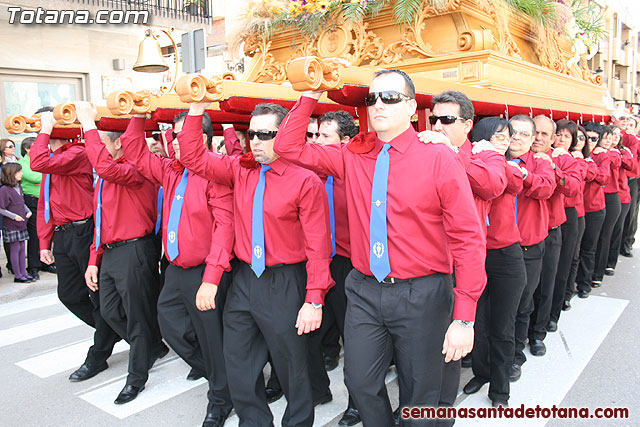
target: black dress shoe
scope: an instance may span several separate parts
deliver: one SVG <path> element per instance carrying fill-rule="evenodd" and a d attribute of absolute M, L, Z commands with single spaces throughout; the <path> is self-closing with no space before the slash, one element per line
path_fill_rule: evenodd
<path fill-rule="evenodd" d="M 163 343 L 160 344 L 162 345 L 157 346 L 155 350 L 153 352 L 150 359 L 149 364 L 149 369 L 151 369 L 157 360 L 162 358 L 166 356 L 169 352 L 169 348 Z"/>
<path fill-rule="evenodd" d="M 218 413 L 211 412 L 206 415 L 204 422 L 203 421 L 202 427 L 222 427 L 224 424 L 226 420 L 227 416 L 224 415 L 219 413 Z"/>
<path fill-rule="evenodd" d="M 463 368 L 471 368 L 473 363 L 472 360 L 472 355 L 470 352 L 469 354 L 463 357 L 461 364 Z"/>
<path fill-rule="evenodd" d="M 544 356 L 546 353 L 546 347 L 543 341 L 543 340 L 538 339 L 534 339 L 529 341 L 531 354 L 535 356 Z"/>
<path fill-rule="evenodd" d="M 510 369 L 509 381 L 511 382 L 515 382 L 519 380 L 521 376 L 521 365 L 517 364 L 512 364 L 512 365 Z"/>
<path fill-rule="evenodd" d="M 588 291 L 580 290 L 578 292 L 578 297 L 582 299 L 588 298 L 589 297 L 589 293 Z"/>
<path fill-rule="evenodd" d="M 39 280 L 40 278 L 39 273 L 37 268 L 32 268 L 28 270 L 28 275 L 35 279 L 35 280 Z"/>
<path fill-rule="evenodd" d="M 40 267 L 40 271 L 47 272 L 55 274 L 57 274 L 57 272 L 55 264 L 47 265 L 48 264 L 44 264 Z"/>
<path fill-rule="evenodd" d="M 342 426 L 352 426 L 361 422 L 361 418 L 357 409 L 349 407 L 344 413 L 338 424 Z"/>
<path fill-rule="evenodd" d="M 140 387 L 130 385 L 126 385 L 122 390 L 117 397 L 114 402 L 116 404 L 122 404 L 127 403 L 133 400 L 137 397 L 140 392 L 144 390 L 144 385 Z"/>
<path fill-rule="evenodd" d="M 466 394 L 473 394 L 480 390 L 481 389 L 483 385 L 487 383 L 487 381 L 479 377 L 475 376 L 464 386 L 463 391 Z"/>
<path fill-rule="evenodd" d="M 281 389 L 275 389 L 270 387 L 266 387 L 265 390 L 266 395 L 268 403 L 272 403 L 280 399 L 283 395 L 283 393 Z"/>
<path fill-rule="evenodd" d="M 629 249 L 625 248 L 621 248 L 620 252 L 620 256 L 621 255 L 625 257 L 632 258 L 633 256 L 632 252 Z"/>
<path fill-rule="evenodd" d="M 188 374 L 186 378 L 186 379 L 190 381 L 194 381 L 204 377 L 206 375 L 205 374 L 199 371 L 194 368 L 192 368 Z"/>
<path fill-rule="evenodd" d="M 569 300 L 564 300 L 562 308 L 562 311 L 569 311 L 571 308 L 571 304 Z"/>
<path fill-rule="evenodd" d="M 612 268 L 606 268 L 604 272 L 605 275 L 610 276 L 614 276 L 615 274 L 615 270 Z"/>
<path fill-rule="evenodd" d="M 316 400 L 314 400 L 313 405 L 314 407 L 328 403 L 332 401 L 332 395 L 330 390 L 327 390 L 327 393 Z"/>
<path fill-rule="evenodd" d="M 78 382 L 86 380 L 91 378 L 108 368 L 108 364 L 105 362 L 101 365 L 95 366 L 84 364 L 75 371 L 70 375 L 69 380 L 73 382 Z"/>
<path fill-rule="evenodd" d="M 591 286 L 593 288 L 597 288 L 601 287 L 602 281 L 600 280 L 593 280 Z"/>
<path fill-rule="evenodd" d="M 338 366 L 339 362 L 339 358 L 337 357 L 325 356 L 324 359 L 324 363 L 326 371 L 329 372 L 333 370 Z"/>
<path fill-rule="evenodd" d="M 15 283 L 31 283 L 32 281 L 31 279 L 27 278 L 19 278 L 15 277 L 13 281 Z"/>
<path fill-rule="evenodd" d="M 492 407 L 497 408 L 500 406 L 507 408 L 508 406 L 508 402 L 507 400 L 499 399 L 492 399 Z"/>
<path fill-rule="evenodd" d="M 548 332 L 556 332 L 558 328 L 557 326 L 557 322 L 553 320 L 549 320 L 549 321 L 545 328 Z"/>

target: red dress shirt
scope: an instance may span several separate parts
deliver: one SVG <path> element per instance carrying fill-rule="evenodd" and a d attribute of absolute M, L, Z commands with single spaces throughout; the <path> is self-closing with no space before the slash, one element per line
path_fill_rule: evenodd
<path fill-rule="evenodd" d="M 455 265 L 456 281 L 454 311 L 454 319 L 474 321 L 477 301 L 486 283 L 485 263 L 486 249 L 469 182 L 460 158 L 448 147 L 438 144 L 425 144 L 419 141 L 413 128 L 409 128 L 391 141 L 387 199 L 387 226 L 388 250 L 391 269 L 390 277 L 407 279 L 429 275 L 437 272 L 451 274 Z M 346 145 L 320 145 L 307 143 L 300 136 L 304 132 L 317 101 L 303 96 L 284 120 L 276 137 L 274 148 L 283 158 L 294 160 L 317 172 L 344 179 L 346 186 L 352 262 L 355 268 L 367 275 L 371 275 L 369 240 L 372 183 L 377 157 L 384 143 L 377 138 L 374 132 L 358 134 Z"/>
<path fill-rule="evenodd" d="M 534 157 L 534 152 L 528 151 L 518 158 L 521 160 L 520 166 L 527 169 L 528 174 L 523 183 L 523 190 L 517 197 L 517 211 L 518 227 L 520 231 L 522 246 L 530 246 L 539 243 L 547 237 L 549 226 L 549 209 L 547 201 L 554 193 L 556 186 L 555 172 L 547 160 Z"/>
<path fill-rule="evenodd" d="M 54 152 L 54 156 L 50 157 L 49 140 L 49 135 L 40 132 L 31 148 L 30 155 L 31 170 L 51 175 L 50 182 L 50 220 L 47 224 L 44 219 L 44 203 L 45 175 L 43 178 L 40 193 L 37 215 L 37 225 L 40 250 L 50 250 L 55 226 L 62 225 L 92 217 L 93 171 L 85 150 L 84 144 L 76 143 L 67 143 Z"/>
<path fill-rule="evenodd" d="M 623 130 L 621 130 L 622 134 L 622 142 L 625 147 L 629 148 L 633 156 L 633 169 L 627 173 L 628 177 L 636 177 L 640 176 L 640 141 L 638 137 L 634 135 L 628 134 Z"/>
<path fill-rule="evenodd" d="M 184 269 L 207 263 L 202 281 L 218 285 L 224 271 L 231 271 L 230 261 L 233 256 L 234 233 L 233 226 L 233 194 L 230 188 L 209 181 L 195 174 L 189 173 L 178 230 L 178 256 L 169 262 Z M 144 138 L 145 119 L 133 117 L 126 131 L 121 137 L 125 157 L 137 167 L 141 174 L 154 183 L 163 187 L 163 211 L 162 220 L 163 244 L 167 247 L 167 234 L 170 211 L 176 188 L 181 181 L 184 168 L 179 161 L 152 154 L 147 148 Z M 200 130 L 200 142 L 202 134 Z"/>
<path fill-rule="evenodd" d="M 101 140 L 98 131 L 94 129 L 85 133 L 86 153 L 98 176 L 103 179 L 101 217 L 101 247 L 96 250 L 95 245 L 95 231 L 90 253 L 89 265 L 100 266 L 104 249 L 102 245 L 116 242 L 144 237 L 153 231 L 157 215 L 157 187 L 143 176 L 132 163 L 127 163 L 124 157 L 114 160 Z M 97 211 L 97 198 L 100 186 L 96 183 L 93 200 L 93 213 Z"/>
<path fill-rule="evenodd" d="M 587 180 L 589 181 L 593 180 L 597 171 L 597 168 L 594 162 L 587 162 L 586 160 L 579 158 L 575 158 L 576 165 L 581 178 L 578 191 L 573 197 L 565 196 L 564 203 L 565 208 L 571 207 L 575 207 L 578 213 L 578 217 L 584 216 L 584 187 Z"/>
<path fill-rule="evenodd" d="M 227 154 L 228 156 L 243 155 L 243 150 L 240 141 L 233 127 L 223 130 L 224 142 Z"/>
<path fill-rule="evenodd" d="M 350 249 L 349 228 L 345 181 L 337 177 L 334 177 L 333 193 L 334 205 L 335 228 L 336 254 L 348 258 L 351 256 Z M 328 175 L 322 174 L 318 174 L 324 185 L 326 182 Z"/>
<path fill-rule="evenodd" d="M 608 180 L 604 187 L 604 193 L 616 193 L 619 191 L 618 184 L 618 179 L 619 177 L 622 158 L 621 153 L 611 150 L 610 149 L 607 153 L 610 159 L 610 169 L 609 173 L 610 175 Z"/>
<path fill-rule="evenodd" d="M 636 162 L 632 153 L 632 152 L 625 150 L 621 151 L 622 156 L 620 169 L 619 170 L 618 181 L 619 195 L 621 203 L 630 203 L 631 199 L 630 188 L 628 184 L 628 177 L 631 176 L 636 165 Z"/>
<path fill-rule="evenodd" d="M 510 165 L 506 165 L 507 186 L 503 194 L 492 201 L 489 213 L 489 223 L 487 235 L 487 249 L 498 249 L 507 247 L 515 243 L 520 242 L 521 238 L 516 219 L 515 198 L 523 189 L 523 183 L 522 172 L 518 169 Z"/>
<path fill-rule="evenodd" d="M 580 189 L 583 178 L 581 174 L 581 168 L 578 162 L 571 154 L 567 153 L 558 156 L 553 159 L 555 165 L 556 189 L 552 197 L 548 199 L 549 213 L 549 229 L 562 225 L 566 220 L 566 214 L 564 208 L 564 201 L 565 197 L 573 197 L 577 195 Z M 551 157 L 554 150 L 550 150 L 546 153 Z M 560 183 L 564 178 L 564 184 Z"/>
<path fill-rule="evenodd" d="M 611 158 L 607 152 L 603 152 L 596 155 L 591 156 L 597 167 L 597 173 L 592 181 L 587 181 L 584 191 L 584 208 L 585 212 L 595 212 L 604 209 L 606 206 L 604 195 L 604 188 L 608 181 L 610 176 L 610 170 Z"/>
<path fill-rule="evenodd" d="M 458 154 L 464 165 L 471 187 L 479 217 L 480 222 L 483 227 L 483 231 L 486 237 L 487 230 L 486 219 L 488 216 L 491 205 L 491 201 L 502 194 L 505 190 L 507 183 L 507 179 L 505 169 L 506 162 L 504 156 L 494 151 L 483 151 L 476 154 L 472 154 L 472 143 L 468 140 L 461 146 Z"/>
<path fill-rule="evenodd" d="M 263 205 L 264 217 L 265 265 L 292 264 L 307 261 L 307 292 L 305 302 L 323 303 L 327 291 L 334 285 L 329 268 L 331 249 L 327 195 L 323 184 L 317 175 L 283 159 L 278 159 L 269 164 L 272 168 L 265 173 L 266 181 Z M 191 171 L 208 179 L 234 189 L 235 253 L 240 260 L 250 264 L 252 259 L 252 218 L 254 193 L 259 180 L 260 168 L 243 162 L 240 156 L 229 157 L 206 151 L 201 142 L 201 116 L 188 115 L 178 138 L 181 150 L 181 162 Z"/>

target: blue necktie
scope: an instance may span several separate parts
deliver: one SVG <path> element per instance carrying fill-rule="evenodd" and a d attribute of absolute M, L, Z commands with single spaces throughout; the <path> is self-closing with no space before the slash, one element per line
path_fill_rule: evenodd
<path fill-rule="evenodd" d="M 385 143 L 377 157 L 373 179 L 370 227 L 370 270 L 379 282 L 386 278 L 391 271 L 388 252 L 387 237 L 387 187 L 390 161 L 390 157 L 388 151 L 391 147 L 390 143 Z"/>
<path fill-rule="evenodd" d="M 162 223 L 163 191 L 163 187 L 160 187 L 158 191 L 157 200 L 157 218 L 156 223 L 154 229 L 154 233 L 157 234 L 161 229 Z"/>
<path fill-rule="evenodd" d="M 518 197 L 516 194 L 515 199 L 515 213 L 516 225 L 518 225 Z M 513 159 L 514 162 L 519 165 L 520 164 L 522 160 L 518 158 L 517 159 Z"/>
<path fill-rule="evenodd" d="M 331 241 L 332 245 L 332 249 L 331 258 L 336 254 L 335 227 L 335 215 L 334 208 L 333 185 L 334 178 L 328 175 L 325 185 L 325 189 L 327 193 L 329 206 L 330 221 Z"/>
<path fill-rule="evenodd" d="M 50 219 L 50 174 L 46 174 L 44 184 L 44 215 L 45 223 L 48 223 Z M 50 152 L 49 156 L 51 157 L 55 154 L 51 153 Z"/>
<path fill-rule="evenodd" d="M 104 180 L 99 178 L 99 187 L 97 197 L 97 205 L 95 215 L 95 247 L 97 252 L 99 248 L 101 241 L 101 219 L 102 197 L 102 192 Z"/>
<path fill-rule="evenodd" d="M 252 216 L 252 255 L 251 268 L 259 278 L 265 269 L 265 253 L 264 234 L 263 211 L 263 202 L 265 189 L 266 179 L 265 173 L 272 168 L 268 165 L 261 165 L 259 180 L 254 193 Z"/>
<path fill-rule="evenodd" d="M 178 240 L 178 231 L 185 191 L 187 186 L 188 176 L 188 172 L 185 168 L 181 180 L 176 188 L 171 205 L 167 230 L 167 245 L 166 250 L 169 261 L 173 260 L 179 255 Z"/>

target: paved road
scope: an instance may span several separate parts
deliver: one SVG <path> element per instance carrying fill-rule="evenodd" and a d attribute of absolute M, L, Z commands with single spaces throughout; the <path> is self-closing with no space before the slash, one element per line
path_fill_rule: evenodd
<path fill-rule="evenodd" d="M 154 366 L 146 388 L 136 400 L 122 407 L 111 403 L 124 383 L 127 367 L 127 345 L 119 344 L 110 360 L 108 370 L 83 383 L 69 383 L 66 378 L 82 362 L 91 338 L 91 330 L 66 311 L 56 298 L 54 275 L 45 274 L 37 285 L 15 284 L 6 276 L 0 280 L 0 375 L 3 393 L 0 426 L 62 426 L 77 425 L 108 426 L 199 426 L 204 416 L 206 386 L 203 381 L 189 382 L 185 378 L 189 368 L 172 352 Z M 536 420 L 520 421 L 458 420 L 457 425 L 543 425 L 548 421 L 549 426 L 570 425 L 640 425 L 640 396 L 636 385 L 640 377 L 636 360 L 640 350 L 640 307 L 640 247 L 636 249 L 637 259 L 621 258 L 615 277 L 606 278 L 602 287 L 586 300 L 573 299 L 573 310 L 563 313 L 558 332 L 547 336 L 548 354 L 540 359 L 530 356 L 523 368 L 523 378 L 512 386 L 511 408 L 526 405 L 590 407 L 629 407 L 631 419 L 627 420 Z M 316 408 L 316 426 L 335 426 L 346 405 L 346 389 L 342 384 L 342 362 L 339 368 L 330 373 L 334 402 Z M 460 395 L 457 407 L 490 407 L 486 387 L 473 396 Z M 390 394 L 397 405 L 397 386 L 393 370 L 387 377 Z M 286 402 L 282 399 L 271 406 L 278 426 Z M 464 370 L 461 386 L 471 377 L 471 370 Z M 225 425 L 236 426 L 238 420 L 233 417 Z"/>

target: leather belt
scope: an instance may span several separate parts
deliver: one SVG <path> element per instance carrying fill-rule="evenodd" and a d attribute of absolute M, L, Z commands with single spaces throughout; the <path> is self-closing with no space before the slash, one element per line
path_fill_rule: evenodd
<path fill-rule="evenodd" d="M 66 224 L 60 225 L 55 226 L 54 231 L 64 231 L 72 228 L 78 226 L 85 224 L 91 219 L 87 218 L 85 219 L 71 222 Z"/>
<path fill-rule="evenodd" d="M 123 246 L 130 243 L 137 241 L 142 241 L 150 238 L 153 237 L 153 233 L 142 237 L 126 240 L 111 243 L 103 245 L 105 249 L 112 249 Z"/>

